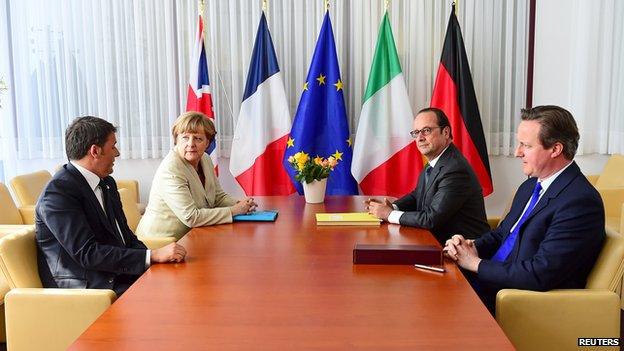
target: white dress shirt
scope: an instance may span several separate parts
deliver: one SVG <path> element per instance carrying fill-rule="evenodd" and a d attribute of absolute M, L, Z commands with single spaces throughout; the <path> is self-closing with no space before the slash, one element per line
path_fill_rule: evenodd
<path fill-rule="evenodd" d="M 104 212 L 107 213 L 103 202 L 103 197 L 102 190 L 99 185 L 101 178 L 96 174 L 74 162 L 70 162 L 83 176 L 89 185 L 89 186 L 94 193 L 96 197 Z M 150 267 L 151 252 L 150 250 L 146 250 L 146 268 Z M 121 236 L 121 239 L 125 246 L 125 241 L 123 237 L 122 232 L 116 220 L 115 221 L 117 226 L 118 232 Z"/>
<path fill-rule="evenodd" d="M 400 217 L 403 215 L 404 211 L 402 211 L 398 210 L 398 206 L 394 204 L 392 204 L 394 210 L 389 214 L 388 218 L 388 222 L 391 223 L 396 224 L 400 224 Z M 429 166 L 433 169 L 440 158 L 448 148 L 451 145 L 449 144 L 438 156 L 428 162 Z"/>

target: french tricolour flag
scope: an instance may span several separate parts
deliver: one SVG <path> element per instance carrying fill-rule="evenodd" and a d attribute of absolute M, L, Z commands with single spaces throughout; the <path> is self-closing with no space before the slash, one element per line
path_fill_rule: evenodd
<path fill-rule="evenodd" d="M 199 15 L 198 29 L 190 63 L 191 68 L 190 72 L 186 111 L 196 111 L 201 112 L 208 116 L 216 126 L 215 116 L 213 108 L 208 69 L 208 63 L 206 57 L 206 52 L 204 40 L 203 20 L 201 15 Z M 217 170 L 217 156 L 216 142 L 213 142 L 206 151 L 210 156 L 215 167 L 215 173 Z"/>
<path fill-rule="evenodd" d="M 230 170 L 247 195 L 286 195 L 294 193 L 295 189 L 282 165 L 282 161 L 291 124 L 291 120 L 284 87 L 276 55 L 264 13 L 260 20 L 250 64 L 242 103 L 233 139 L 230 163 Z"/>

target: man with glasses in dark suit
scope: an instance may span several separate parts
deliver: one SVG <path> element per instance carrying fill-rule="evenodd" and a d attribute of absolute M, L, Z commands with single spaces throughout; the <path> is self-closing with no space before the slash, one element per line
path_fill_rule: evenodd
<path fill-rule="evenodd" d="M 461 153 L 452 143 L 452 130 L 447 117 L 442 110 L 435 108 L 425 108 L 418 112 L 413 122 L 413 129 L 410 133 L 415 140 L 420 153 L 427 158 L 428 164 L 419 177 L 416 189 L 396 201 L 369 199 L 365 201 L 367 211 L 379 218 L 392 223 L 422 228 L 430 230 L 441 244 L 456 233 L 462 233 L 469 238 L 475 238 L 489 229 L 486 218 L 482 189 L 473 169 Z"/>

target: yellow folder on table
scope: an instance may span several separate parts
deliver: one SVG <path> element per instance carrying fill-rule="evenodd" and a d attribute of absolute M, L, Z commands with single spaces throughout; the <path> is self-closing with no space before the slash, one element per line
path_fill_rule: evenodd
<path fill-rule="evenodd" d="M 365 212 L 359 213 L 317 213 L 316 216 L 317 225 L 353 226 L 380 226 L 381 220 L 372 215 Z"/>

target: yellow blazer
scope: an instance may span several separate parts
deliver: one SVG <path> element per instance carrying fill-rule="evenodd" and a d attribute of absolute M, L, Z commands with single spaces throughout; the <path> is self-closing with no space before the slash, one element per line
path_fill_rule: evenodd
<path fill-rule="evenodd" d="M 163 160 L 155 173 L 146 210 L 137 227 L 136 234 L 140 236 L 174 236 L 178 239 L 185 235 L 191 228 L 195 227 L 232 222 L 232 215 L 229 207 L 235 204 L 235 200 L 223 191 L 213 171 L 214 167 L 209 156 L 204 153 L 200 163 L 205 175 L 205 188 L 201 183 L 200 179 L 195 169 L 173 149 Z"/>

